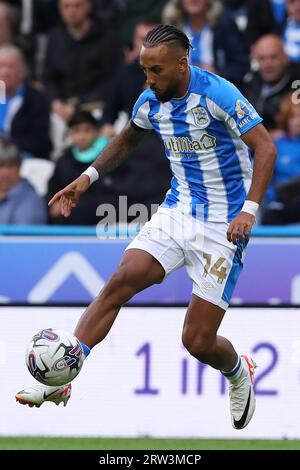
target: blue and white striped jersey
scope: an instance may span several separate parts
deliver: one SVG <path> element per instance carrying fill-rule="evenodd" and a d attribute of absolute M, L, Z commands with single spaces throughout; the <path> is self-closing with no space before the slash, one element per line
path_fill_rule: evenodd
<path fill-rule="evenodd" d="M 166 156 L 169 160 L 173 176 L 170 189 L 167 193 L 163 206 L 176 206 L 184 212 L 189 212 L 195 217 L 214 222 L 231 221 L 240 211 L 250 187 L 252 176 L 251 152 L 239 137 L 261 122 L 262 120 L 255 110 L 233 84 L 218 76 L 190 65 L 191 77 L 188 91 L 183 98 L 161 103 L 151 89 L 145 90 L 138 99 L 133 109 L 132 118 L 133 123 L 142 129 L 154 129 L 160 136 L 164 144 Z"/>

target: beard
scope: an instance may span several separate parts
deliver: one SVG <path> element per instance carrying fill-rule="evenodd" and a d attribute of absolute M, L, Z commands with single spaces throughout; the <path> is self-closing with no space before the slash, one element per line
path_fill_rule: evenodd
<path fill-rule="evenodd" d="M 170 85 L 169 86 L 163 93 L 158 92 L 154 92 L 156 96 L 156 97 L 160 102 L 164 103 L 171 100 L 173 98 L 174 98 L 177 93 L 178 89 L 178 83 Z"/>

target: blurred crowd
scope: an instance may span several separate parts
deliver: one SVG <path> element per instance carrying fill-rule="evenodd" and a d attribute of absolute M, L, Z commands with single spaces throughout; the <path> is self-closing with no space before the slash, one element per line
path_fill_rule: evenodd
<path fill-rule="evenodd" d="M 259 218 L 259 223 L 276 225 L 300 223 L 300 0 L 18 0 L 0 1 L 0 85 L 5 83 L 5 92 L 0 88 L 0 224 L 53 224 L 94 225 L 100 220 L 96 213 L 99 203 L 112 203 L 118 212 L 119 195 L 127 195 L 127 204 L 143 203 L 147 208 L 162 201 L 170 182 L 170 172 L 161 141 L 153 133 L 143 140 L 121 167 L 92 186 L 70 218 L 64 219 L 60 216 L 58 206 L 53 206 L 48 212 L 46 202 L 53 194 L 82 173 L 126 123 L 136 100 L 145 87 L 145 77 L 139 66 L 139 53 L 143 39 L 149 30 L 159 23 L 173 24 L 184 30 L 189 37 L 193 47 L 189 58 L 192 64 L 217 73 L 234 83 L 257 109 L 277 146 L 278 156 L 272 181 L 262 205 Z"/>

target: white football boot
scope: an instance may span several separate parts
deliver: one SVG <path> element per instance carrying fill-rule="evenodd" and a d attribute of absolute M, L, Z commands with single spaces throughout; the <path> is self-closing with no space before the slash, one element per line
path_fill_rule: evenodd
<path fill-rule="evenodd" d="M 66 406 L 71 395 L 72 388 L 71 383 L 65 385 L 59 386 L 49 386 L 38 384 L 21 391 L 16 394 L 16 401 L 21 404 L 39 408 L 44 402 L 53 402 L 58 406 L 62 401 L 65 407 Z"/>
<path fill-rule="evenodd" d="M 251 357 L 242 354 L 241 358 L 244 368 L 240 377 L 236 382 L 229 384 L 230 408 L 232 424 L 235 429 L 241 429 L 247 426 L 253 416 L 255 409 L 254 380 L 254 369 L 256 368 L 256 364 Z"/>

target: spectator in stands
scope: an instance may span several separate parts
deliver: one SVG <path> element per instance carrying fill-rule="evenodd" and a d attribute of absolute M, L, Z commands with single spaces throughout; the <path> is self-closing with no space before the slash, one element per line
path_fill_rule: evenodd
<path fill-rule="evenodd" d="M 101 101 L 105 103 L 110 93 L 111 80 L 119 66 L 121 59 L 121 48 L 117 38 L 115 32 L 107 29 L 104 23 L 94 19 L 92 15 L 92 0 L 59 0 L 60 13 L 63 25 L 50 32 L 45 63 L 45 74 L 44 78 L 46 89 L 52 103 L 52 111 L 58 115 L 66 122 L 68 121 L 74 111 L 76 105 L 80 104 L 93 103 L 97 107 Z"/>
<path fill-rule="evenodd" d="M 294 62 L 300 63 L 300 0 L 287 0 L 287 4 L 288 16 L 287 22 L 283 37 L 284 42 L 285 50 L 291 61 Z"/>
<path fill-rule="evenodd" d="M 160 204 L 164 198 L 164 193 L 168 190 L 171 177 L 168 160 L 165 158 L 165 154 L 162 142 L 156 134 L 152 132 L 144 139 L 140 143 L 118 170 L 116 174 L 115 181 L 116 189 L 120 195 L 126 195 L 128 198 L 128 204 L 142 203 L 148 208 L 148 215 L 151 208 L 151 204 Z M 146 86 L 144 73 L 139 64 L 139 54 L 143 41 L 147 34 L 156 24 L 141 22 L 136 25 L 134 32 L 134 43 L 135 58 L 132 62 L 123 66 L 118 74 L 116 79 L 112 96 L 106 107 L 101 123 L 102 124 L 101 133 L 112 138 L 115 134 L 114 124 L 121 110 L 126 113 L 128 118 L 131 116 L 132 109 L 136 101 L 140 94 Z M 143 175 L 147 175 L 146 180 Z"/>
<path fill-rule="evenodd" d="M 193 48 L 190 53 L 190 62 L 194 65 L 207 69 L 214 70 L 213 30 L 213 26 L 216 22 L 221 12 L 221 5 L 219 1 L 213 2 L 206 0 L 171 0 L 167 5 L 164 11 L 163 18 L 165 23 L 180 26 L 189 37 Z"/>
<path fill-rule="evenodd" d="M 250 44 L 254 44 L 260 37 L 265 35 L 274 34 L 281 36 L 283 32 L 286 22 L 286 0 L 248 0 L 248 13 L 247 36 Z"/>
<path fill-rule="evenodd" d="M 150 31 L 151 27 L 155 27 L 159 23 L 148 20 L 150 21 L 144 20 L 138 22 L 134 27 L 132 45 L 130 48 L 124 48 L 125 55 L 124 60 L 125 66 L 126 64 L 137 63 L 139 66 L 139 57 L 141 48 L 143 44 L 143 40 L 148 31 Z"/>
<path fill-rule="evenodd" d="M 117 120 L 119 112 L 125 111 L 129 119 L 135 102 L 146 85 L 146 80 L 145 75 L 140 66 L 139 60 L 139 56 L 143 41 L 149 31 L 157 25 L 156 23 L 142 21 L 136 25 L 134 31 L 133 46 L 127 61 L 121 68 L 115 78 L 113 89 L 110 99 L 105 109 L 101 123 L 106 126 L 101 128 L 101 132 L 109 136 L 115 136 L 115 131 L 113 127 L 114 122 Z"/>
<path fill-rule="evenodd" d="M 18 19 L 19 33 L 23 36 L 34 34 L 38 32 L 47 32 L 59 22 L 59 18 L 57 0 L 7 0 L 7 1 L 15 12 L 15 16 Z"/>
<path fill-rule="evenodd" d="M 119 33 L 123 44 L 128 45 L 132 44 L 135 25 L 140 22 L 145 21 L 152 21 L 156 23 L 160 22 L 162 12 L 168 0 L 94 0 L 96 13 L 101 17 L 104 15 L 112 23 Z"/>
<path fill-rule="evenodd" d="M 244 36 L 245 41 L 247 40 L 245 34 L 248 22 L 248 4 L 249 0 L 222 0 L 223 6 L 224 4 L 226 14 L 229 14 L 230 16 L 235 22 L 239 30 Z"/>
<path fill-rule="evenodd" d="M 57 0 L 8 0 L 9 5 L 5 6 L 10 9 L 9 16 L 9 22 L 13 30 L 14 39 L 8 43 L 13 43 L 22 49 L 26 62 L 30 69 L 30 75 L 36 79 L 41 79 L 41 70 L 45 57 L 45 51 L 47 40 L 47 32 L 51 29 L 59 22 L 59 17 L 57 4 Z M 0 31 L 2 31 L 2 25 L 0 19 Z"/>
<path fill-rule="evenodd" d="M 34 62 L 34 57 L 33 38 L 27 34 L 23 34 L 23 25 L 27 25 L 28 21 L 23 21 L 22 14 L 22 4 L 24 10 L 29 11 L 25 6 L 25 2 L 19 1 L 14 1 L 10 0 L 10 2 L 0 1 L 0 46 L 12 44 L 20 47 L 28 65 L 30 65 L 30 71 L 31 73 Z M 33 0 L 27 0 L 26 6 L 28 6 L 28 2 L 33 2 Z"/>
<path fill-rule="evenodd" d="M 47 158 L 51 149 L 51 143 L 49 137 L 49 108 L 47 100 L 43 93 L 33 88 L 26 79 L 27 73 L 25 62 L 21 51 L 15 46 L 10 45 L 0 47 L 0 80 L 4 82 L 6 91 L 6 102 L 0 106 L 0 132 L 10 135 L 10 136 L 22 152 L 22 157 L 28 156 L 33 157 Z"/>
<path fill-rule="evenodd" d="M 70 183 L 73 179 L 78 177 L 96 158 L 101 152 L 108 142 L 108 138 L 99 136 L 98 123 L 89 111 L 77 111 L 69 121 L 69 132 L 72 144 L 58 160 L 56 166 L 54 173 L 49 182 L 48 191 L 48 200 L 56 193 L 61 186 Z M 105 178 L 96 185 L 92 187 L 86 200 L 82 201 L 78 207 L 78 211 L 74 211 L 74 214 L 68 219 L 61 217 L 58 205 L 52 206 L 50 210 L 50 219 L 52 223 L 60 224 L 81 225 L 94 225 L 100 220 L 96 215 L 96 210 L 99 204 L 104 203 L 110 203 L 117 207 L 118 195 L 113 184 L 113 175 L 109 178 Z"/>
<path fill-rule="evenodd" d="M 284 133 L 281 137 L 275 140 L 278 152 L 276 164 L 274 170 L 272 182 L 266 194 L 266 208 L 261 221 L 264 224 L 279 225 L 300 222 L 300 104 L 296 93 L 286 96 L 281 105 L 278 117 L 278 125 L 283 129 Z"/>
<path fill-rule="evenodd" d="M 13 11 L 12 9 L 6 2 L 0 1 L 0 46 L 10 44 L 12 44 L 14 40 L 14 22 Z"/>
<path fill-rule="evenodd" d="M 269 131 L 273 131 L 277 128 L 276 117 L 281 101 L 291 89 L 292 83 L 300 77 L 299 66 L 291 64 L 284 50 L 281 39 L 275 35 L 267 35 L 260 38 L 253 46 L 252 56 L 258 65 L 258 71 L 249 73 L 245 78 L 243 88 L 244 94 L 253 105 L 264 120 L 264 124 Z"/>
<path fill-rule="evenodd" d="M 170 0 L 166 7 L 163 17 L 164 24 L 172 24 L 183 29 L 190 39 L 193 49 L 190 54 L 190 60 L 193 65 L 197 65 L 209 70 L 215 71 L 237 85 L 239 85 L 249 68 L 248 50 L 245 39 L 239 30 L 235 22 L 229 13 L 222 14 L 222 7 L 220 1 L 204 0 Z"/>
<path fill-rule="evenodd" d="M 20 153 L 16 146 L 2 137 L 0 140 L 0 224 L 46 224 L 46 210 L 44 202 L 37 194 L 32 186 L 25 179 L 21 179 L 20 174 L 20 166 L 21 160 Z"/>

